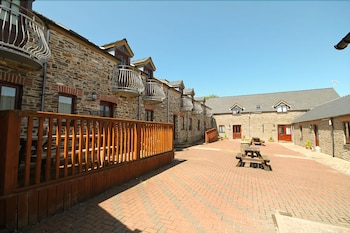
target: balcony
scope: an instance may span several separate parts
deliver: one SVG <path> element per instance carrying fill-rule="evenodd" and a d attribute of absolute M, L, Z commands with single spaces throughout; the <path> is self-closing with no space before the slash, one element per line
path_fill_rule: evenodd
<path fill-rule="evenodd" d="M 161 103 L 165 98 L 165 94 L 162 87 L 162 84 L 158 83 L 159 82 L 151 81 L 151 80 L 146 82 L 145 92 L 144 101 L 150 104 L 154 104 Z"/>
<path fill-rule="evenodd" d="M 206 111 L 205 116 L 210 118 L 211 116 L 212 118 L 212 114 L 213 115 L 211 110 L 207 108 Z"/>
<path fill-rule="evenodd" d="M 181 102 L 182 100 L 181 107 L 181 111 L 192 111 L 193 107 L 192 98 L 191 98 L 187 96 L 182 96 Z"/>
<path fill-rule="evenodd" d="M 200 103 L 198 102 L 194 102 L 192 112 L 192 114 L 198 115 L 202 113 L 203 111 L 203 110 Z"/>
<path fill-rule="evenodd" d="M 7 7 L 6 1 L 2 1 L 0 7 L 0 53 L 1 63 L 11 67 L 18 67 L 33 70 L 37 70 L 41 69 L 44 63 L 48 61 L 51 55 L 45 36 L 46 29 L 45 25 L 34 13 L 12 3 L 12 8 Z"/>
<path fill-rule="evenodd" d="M 114 94 L 119 95 L 135 97 L 141 95 L 145 88 L 143 82 L 142 83 L 141 71 L 134 67 L 126 65 L 123 65 L 118 67 L 118 75 L 117 77 L 113 77 L 113 82 L 112 87 Z"/>

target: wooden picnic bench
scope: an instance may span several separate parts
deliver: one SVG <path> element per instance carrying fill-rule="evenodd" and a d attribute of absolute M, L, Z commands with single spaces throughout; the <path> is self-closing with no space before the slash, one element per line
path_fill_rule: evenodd
<path fill-rule="evenodd" d="M 259 137 L 252 137 L 251 140 L 250 144 L 253 145 L 265 145 L 265 141 L 260 139 Z"/>
<path fill-rule="evenodd" d="M 255 167 L 258 166 L 264 169 L 265 170 L 270 171 L 272 170 L 270 165 L 269 164 L 270 160 L 268 156 L 266 155 L 261 155 L 260 151 L 261 150 L 255 147 L 247 147 L 244 149 L 244 153 L 237 153 L 236 155 L 236 159 L 238 159 L 237 165 L 235 166 L 240 167 L 244 167 L 246 163 L 250 162 L 250 167 L 255 166 Z"/>

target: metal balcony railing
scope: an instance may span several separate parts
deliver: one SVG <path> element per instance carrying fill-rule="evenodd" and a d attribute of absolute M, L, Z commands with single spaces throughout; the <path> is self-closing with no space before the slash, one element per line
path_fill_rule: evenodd
<path fill-rule="evenodd" d="M 165 98 L 166 97 L 164 92 L 163 89 L 162 84 L 159 83 L 151 80 L 150 80 L 146 82 L 145 93 L 144 100 L 156 102 L 162 102 Z"/>
<path fill-rule="evenodd" d="M 193 107 L 192 99 L 190 97 L 184 96 L 181 99 L 182 104 L 181 105 L 181 110 L 184 111 L 192 111 Z"/>
<path fill-rule="evenodd" d="M 114 77 L 113 84 L 113 91 L 118 92 L 116 93 L 122 92 L 129 93 L 132 95 L 141 95 L 145 88 L 143 82 L 142 83 L 141 71 L 134 67 L 126 65 L 120 65 L 118 69 L 118 73 L 117 77 Z"/>
<path fill-rule="evenodd" d="M 207 116 L 205 117 L 212 117 L 212 115 L 213 115 L 211 110 L 207 108 L 206 111 L 205 115 Z"/>
<path fill-rule="evenodd" d="M 37 68 L 41 68 L 43 64 L 50 58 L 51 54 L 48 44 L 45 37 L 46 28 L 44 23 L 32 12 L 11 2 L 11 8 L 9 8 L 10 4 L 5 1 L 1 1 L 0 10 L 0 52 L 2 57 L 7 58 L 33 66 Z"/>
<path fill-rule="evenodd" d="M 196 102 L 194 102 L 192 112 L 192 114 L 200 114 L 204 111 L 203 110 L 200 103 Z"/>

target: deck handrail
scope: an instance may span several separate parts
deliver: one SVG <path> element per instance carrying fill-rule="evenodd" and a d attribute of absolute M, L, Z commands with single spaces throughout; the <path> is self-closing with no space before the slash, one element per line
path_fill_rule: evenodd
<path fill-rule="evenodd" d="M 12 9 L 6 6 L 2 3 L 0 6 L 0 33 L 1 31 L 0 40 L 0 50 L 10 51 L 11 52 L 18 53 L 36 60 L 41 64 L 42 64 L 49 60 L 51 53 L 48 44 L 46 40 L 45 35 L 46 28 L 44 23 L 32 12 L 20 6 L 16 5 L 18 10 Z M 12 6 L 16 4 L 11 2 Z"/>
<path fill-rule="evenodd" d="M 31 187 L 40 185 L 46 182 L 50 182 L 95 171 L 109 167 L 138 160 L 166 152 L 173 151 L 173 124 L 120 119 L 68 114 L 13 110 L 0 111 L 0 120 L 5 127 L 0 127 L 0 145 L 2 149 L 0 153 L 0 194 L 7 194 Z"/>

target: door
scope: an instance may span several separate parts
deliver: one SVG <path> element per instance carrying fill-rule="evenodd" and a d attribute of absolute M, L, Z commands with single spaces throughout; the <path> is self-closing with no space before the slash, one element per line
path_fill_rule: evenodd
<path fill-rule="evenodd" d="M 278 125 L 278 140 L 281 141 L 292 141 L 291 132 L 291 126 L 289 125 Z"/>
<path fill-rule="evenodd" d="M 232 138 L 235 139 L 241 139 L 241 125 L 233 125 L 232 127 L 233 133 Z"/>

